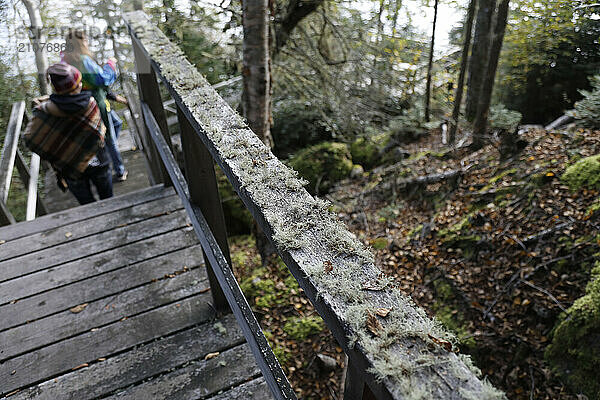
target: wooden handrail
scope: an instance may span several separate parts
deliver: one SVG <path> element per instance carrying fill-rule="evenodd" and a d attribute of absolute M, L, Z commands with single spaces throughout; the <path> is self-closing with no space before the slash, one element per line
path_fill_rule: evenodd
<path fill-rule="evenodd" d="M 3 148 L 0 157 L 0 201 L 6 203 L 8 197 L 16 155 L 21 128 L 25 111 L 25 101 L 20 101 L 13 104 L 11 111 Z"/>
<path fill-rule="evenodd" d="M 25 101 L 20 101 L 13 104 L 4 143 L 0 157 L 0 226 L 16 223 L 15 219 L 6 204 L 8 198 L 14 167 L 16 166 L 21 180 L 27 191 L 26 220 L 33 220 L 38 215 L 44 215 L 48 213 L 44 203 L 37 193 L 37 184 L 39 175 L 40 159 L 38 155 L 33 153 L 31 157 L 29 170 L 27 167 L 23 156 L 18 149 L 18 145 L 23 124 L 23 120 L 29 120 L 29 116 L 26 114 Z"/>
<path fill-rule="evenodd" d="M 379 399 L 433 398 L 438 399 L 501 399 L 504 395 L 477 377 L 476 369 L 455 353 L 449 334 L 393 286 L 374 264 L 373 256 L 328 209 L 326 203 L 309 195 L 295 172 L 281 163 L 247 126 L 243 120 L 216 92 L 198 71 L 150 20 L 142 11 L 124 14 L 136 52 L 136 65 L 147 68 L 145 72 L 153 78 L 156 72 L 175 101 L 181 120 L 185 120 L 226 176 L 267 237 L 275 244 L 279 254 L 348 356 L 351 381 L 347 383 L 346 399 L 360 399 L 372 396 Z M 178 170 L 164 136 L 165 131 L 153 122 L 154 110 L 144 105 L 144 115 L 148 129 L 176 188 L 182 185 L 182 175 Z M 220 285 L 234 311 L 246 299 L 228 295 L 228 290 L 236 286 L 217 270 L 230 271 L 224 259 L 220 259 L 217 242 L 208 239 L 213 233 L 202 231 L 206 238 L 199 237 Z M 191 219 L 202 222 L 204 212 L 190 202 L 188 192 L 178 188 L 187 209 Z M 264 369 L 265 356 L 254 353 L 273 393 L 282 392 L 268 380 L 269 371 Z M 188 183 L 197 178 L 192 172 L 186 175 Z M 250 343 L 254 338 L 245 336 Z"/>

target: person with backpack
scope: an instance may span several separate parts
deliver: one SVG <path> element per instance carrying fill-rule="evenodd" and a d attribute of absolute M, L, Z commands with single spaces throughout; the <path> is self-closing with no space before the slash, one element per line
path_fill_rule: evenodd
<path fill-rule="evenodd" d="M 124 181 L 127 177 L 127 173 L 120 153 L 118 149 L 117 142 L 118 135 L 114 125 L 116 113 L 112 112 L 107 96 L 109 86 L 113 84 L 116 79 L 116 58 L 110 57 L 105 65 L 100 66 L 93 57 L 88 45 L 88 39 L 83 29 L 70 29 L 65 36 L 67 50 L 62 55 L 62 61 L 74 66 L 81 71 L 82 75 L 83 90 L 90 90 L 99 107 L 103 122 L 107 129 L 106 142 L 106 146 L 110 156 L 115 174 L 115 180 L 120 181 Z"/>
<path fill-rule="evenodd" d="M 43 159 L 49 162 L 56 172 L 59 185 L 64 180 L 68 189 L 82 205 L 96 201 L 90 185 L 95 186 L 100 199 L 105 199 L 113 196 L 112 177 L 109 164 L 110 159 L 104 144 L 105 127 L 101 120 L 100 110 L 90 91 L 82 91 L 82 74 L 77 68 L 65 63 L 57 63 L 49 67 L 47 71 L 54 92 L 48 99 L 34 108 L 33 117 L 26 129 L 24 136 L 26 145 Z"/>

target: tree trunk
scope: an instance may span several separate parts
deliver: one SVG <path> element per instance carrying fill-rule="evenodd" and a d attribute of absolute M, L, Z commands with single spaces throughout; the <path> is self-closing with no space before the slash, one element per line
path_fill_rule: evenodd
<path fill-rule="evenodd" d="M 438 9 L 438 1 L 440 0 L 435 0 L 434 7 L 434 16 L 432 34 L 427 73 L 426 91 L 425 98 L 425 121 L 428 122 L 430 121 L 430 104 L 432 77 L 432 71 L 434 52 L 435 35 L 436 29 Z"/>
<path fill-rule="evenodd" d="M 324 0 L 290 0 L 286 9 L 286 12 L 280 23 L 278 23 L 274 33 L 275 39 L 273 50 L 273 56 L 276 56 L 285 45 L 289 38 L 289 36 L 293 29 L 307 16 L 318 8 L 322 4 Z"/>
<path fill-rule="evenodd" d="M 144 10 L 144 0 L 127 0 L 122 2 L 122 7 L 124 11 L 143 10 Z"/>
<path fill-rule="evenodd" d="M 46 71 L 48 68 L 48 61 L 45 46 L 47 42 L 43 29 L 43 25 L 38 3 L 34 0 L 22 0 L 27 10 L 30 21 L 30 38 L 34 52 L 40 90 L 41 95 L 46 95 L 50 93 L 50 90 L 48 82 L 46 78 Z M 44 44 L 43 48 L 41 44 Z"/>
<path fill-rule="evenodd" d="M 242 110 L 250 128 L 268 147 L 273 147 L 273 141 L 270 131 L 270 62 L 269 39 L 269 0 L 244 0 L 242 5 L 243 11 L 243 67 L 242 74 L 243 80 L 242 103 Z M 263 265 L 267 262 L 267 258 L 275 251 L 255 221 L 252 230 Z"/>
<path fill-rule="evenodd" d="M 464 38 L 461 59 L 461 63 L 455 98 L 449 132 L 449 143 L 453 144 L 455 141 L 458 124 L 460 116 L 460 109 L 461 105 L 468 58 L 471 41 L 473 22 L 477 0 L 471 0 L 469 6 L 467 13 L 467 16 L 464 28 Z"/>
<path fill-rule="evenodd" d="M 243 113 L 251 129 L 267 146 L 272 147 L 273 143 L 270 131 L 270 117 L 269 113 L 270 93 L 269 54 L 269 15 L 268 0 L 243 0 L 243 68 L 242 72 L 243 80 L 243 90 L 242 95 Z"/>
<path fill-rule="evenodd" d="M 481 90 L 488 58 L 490 45 L 491 23 L 495 7 L 495 0 L 480 0 L 474 35 L 473 47 L 469 63 L 469 72 L 465 114 L 468 121 L 471 122 L 475 119 L 477 110 L 477 104 Z"/>
<path fill-rule="evenodd" d="M 485 143 L 485 139 L 487 120 L 498 62 L 502 46 L 507 20 L 510 0 L 501 0 L 495 18 L 495 23 L 488 64 L 486 70 L 477 107 L 477 115 L 473 130 L 473 142 L 472 146 L 474 149 L 481 148 Z"/>

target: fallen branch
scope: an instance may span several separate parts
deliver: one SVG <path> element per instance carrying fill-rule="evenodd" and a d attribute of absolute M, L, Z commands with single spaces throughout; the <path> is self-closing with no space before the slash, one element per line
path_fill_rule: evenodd
<path fill-rule="evenodd" d="M 543 230 L 536 234 L 528 236 L 524 239 L 521 241 L 525 244 L 528 244 L 534 242 L 535 242 L 555 232 L 567 227 L 571 226 L 574 222 L 566 222 L 555 226 L 554 227 Z"/>
<path fill-rule="evenodd" d="M 549 291 L 534 284 L 526 280 L 522 280 L 519 282 L 523 283 L 528 286 L 545 294 L 554 302 L 558 305 L 561 310 L 567 314 L 568 314 L 568 311 L 562 305 Z"/>
<path fill-rule="evenodd" d="M 411 189 L 419 188 L 428 185 L 452 179 L 458 179 L 473 166 L 471 165 L 466 166 L 466 167 L 441 173 L 432 174 L 405 179 L 394 179 L 390 182 L 387 182 L 379 185 L 362 193 L 362 195 L 371 195 L 377 193 L 386 192 L 390 190 L 401 191 L 407 191 Z"/>

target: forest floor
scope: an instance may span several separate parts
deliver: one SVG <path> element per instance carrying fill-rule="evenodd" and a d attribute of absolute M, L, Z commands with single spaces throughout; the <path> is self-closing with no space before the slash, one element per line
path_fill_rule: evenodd
<path fill-rule="evenodd" d="M 598 201 L 598 191 L 584 189 L 574 192 L 559 179 L 566 167 L 580 158 L 600 153 L 600 134 L 584 130 L 554 133 L 534 129 L 522 135 L 530 144 L 513 159 L 501 161 L 497 149 L 490 145 L 474 153 L 443 148 L 436 133 L 405 147 L 412 155 L 396 165 L 377 168 L 360 178 L 343 182 L 326 196 L 349 229 L 374 250 L 379 267 L 394 278 L 400 289 L 457 335 L 462 352 L 470 354 L 485 376 L 511 399 L 577 399 L 551 371 L 544 359 L 544 350 L 551 340 L 551 333 L 558 316 L 583 294 L 593 263 L 600 251 L 600 211 L 592 212 L 590 206 Z M 242 236 L 232 242 L 234 265 L 244 265 L 235 271 L 299 397 L 307 399 L 338 399 L 344 356 L 281 261 L 274 258 L 262 269 L 251 239 Z M 459 176 L 423 185 L 405 185 L 411 178 L 462 170 Z M 331 356 L 338 364 L 332 370 L 319 360 L 322 355 Z"/>

